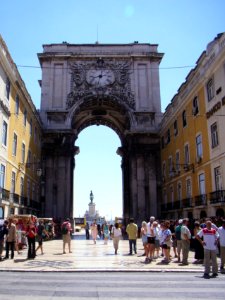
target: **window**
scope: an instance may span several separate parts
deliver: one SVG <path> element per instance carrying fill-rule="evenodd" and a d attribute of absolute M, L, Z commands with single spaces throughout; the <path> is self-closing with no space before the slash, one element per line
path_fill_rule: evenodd
<path fill-rule="evenodd" d="M 2 137 L 2 144 L 5 146 L 7 146 L 7 135 L 8 125 L 4 120 L 3 122 Z"/>
<path fill-rule="evenodd" d="M 25 108 L 24 112 L 24 116 L 23 121 L 24 126 L 26 127 L 27 119 L 27 111 Z"/>
<path fill-rule="evenodd" d="M 30 120 L 30 135 L 32 135 L 33 127 L 33 122 L 31 118 Z"/>
<path fill-rule="evenodd" d="M 28 204 L 30 204 L 30 182 L 28 179 L 27 184 L 27 196 Z"/>
<path fill-rule="evenodd" d="M 170 129 L 168 129 L 167 132 L 167 137 L 166 142 L 167 144 L 170 143 Z"/>
<path fill-rule="evenodd" d="M 198 161 L 201 157 L 202 159 L 203 154 L 202 143 L 202 136 L 200 133 L 196 138 L 196 145 L 197 155 L 197 159 Z"/>
<path fill-rule="evenodd" d="M 20 100 L 19 102 L 19 97 L 17 94 L 16 98 L 15 107 L 15 113 L 18 117 L 19 113 L 19 104 Z"/>
<path fill-rule="evenodd" d="M 207 83 L 206 87 L 207 91 L 208 101 L 211 101 L 213 99 L 214 95 L 214 81 L 212 77 Z"/>
<path fill-rule="evenodd" d="M 5 167 L 2 163 L 1 165 L 0 172 L 0 187 L 3 188 L 4 188 L 5 184 Z"/>
<path fill-rule="evenodd" d="M 173 172 L 173 166 L 172 157 L 170 156 L 168 160 L 169 174 L 169 176 L 171 176 Z"/>
<path fill-rule="evenodd" d="M 37 128 L 35 126 L 34 133 L 34 142 L 37 142 Z"/>
<path fill-rule="evenodd" d="M 193 100 L 193 114 L 194 116 L 198 114 L 199 112 L 198 101 L 198 97 L 196 96 Z"/>
<path fill-rule="evenodd" d="M 14 133 L 13 138 L 13 148 L 12 153 L 15 157 L 16 156 L 17 150 L 17 137 L 16 133 Z"/>
<path fill-rule="evenodd" d="M 28 154 L 27 163 L 29 164 L 26 166 L 30 168 L 30 166 L 32 158 L 31 152 L 29 149 Z"/>
<path fill-rule="evenodd" d="M 185 164 L 189 164 L 190 159 L 189 158 L 189 147 L 187 143 L 184 148 L 184 158 Z"/>
<path fill-rule="evenodd" d="M 222 190 L 222 182 L 221 173 L 221 169 L 220 167 L 216 167 L 214 170 L 215 184 L 216 191 L 221 190 Z"/>
<path fill-rule="evenodd" d="M 204 195 L 205 193 L 205 177 L 204 173 L 201 173 L 199 176 L 199 191 L 200 195 Z"/>
<path fill-rule="evenodd" d="M 20 179 L 20 196 L 22 196 L 23 198 L 24 194 L 24 179 L 22 176 Z"/>
<path fill-rule="evenodd" d="M 11 86 L 9 78 L 7 76 L 6 81 L 6 97 L 9 101 L 10 91 L 10 86 Z"/>
<path fill-rule="evenodd" d="M 166 164 L 164 161 L 162 167 L 162 172 L 163 180 L 165 180 L 166 174 Z"/>
<path fill-rule="evenodd" d="M 176 168 L 176 172 L 179 172 L 180 168 L 180 154 L 178 150 L 175 155 L 175 160 Z"/>
<path fill-rule="evenodd" d="M 32 184 L 32 200 L 36 201 L 36 197 L 35 188 L 35 184 Z"/>
<path fill-rule="evenodd" d="M 175 120 L 174 123 L 174 135 L 176 136 L 178 133 L 178 129 L 177 120 Z"/>
<path fill-rule="evenodd" d="M 172 185 L 170 188 L 170 201 L 173 207 L 174 199 L 174 191 Z"/>
<path fill-rule="evenodd" d="M 184 128 L 187 124 L 186 113 L 185 109 L 182 114 L 182 118 L 183 126 Z"/>
<path fill-rule="evenodd" d="M 214 148 L 219 145 L 218 136 L 217 124 L 215 121 L 215 123 L 211 125 L 211 138 L 212 148 Z"/>
<path fill-rule="evenodd" d="M 182 200 L 182 187 L 180 181 L 177 186 L 177 200 L 180 201 Z"/>
<path fill-rule="evenodd" d="M 25 145 L 26 144 L 22 143 L 21 157 L 21 160 L 24 165 L 25 162 Z"/>
<path fill-rule="evenodd" d="M 16 174 L 13 170 L 12 172 L 11 181 L 11 193 L 15 193 L 15 189 L 16 179 Z"/>
<path fill-rule="evenodd" d="M 188 179 L 186 181 L 186 194 L 187 198 L 191 198 L 192 192 L 191 181 L 192 180 Z"/>

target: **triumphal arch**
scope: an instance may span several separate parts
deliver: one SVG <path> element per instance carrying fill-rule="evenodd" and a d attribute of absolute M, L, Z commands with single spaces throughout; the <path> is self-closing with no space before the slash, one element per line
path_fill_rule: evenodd
<path fill-rule="evenodd" d="M 159 67 L 163 54 L 158 52 L 156 44 L 144 44 L 136 42 L 129 44 L 71 44 L 64 42 L 60 44 L 49 44 L 43 46 L 43 52 L 38 55 L 42 70 L 40 115 L 43 123 L 43 156 L 45 188 L 44 212 L 45 216 L 61 217 L 72 216 L 73 206 L 73 180 L 76 156 L 80 152 L 76 141 L 80 132 L 85 128 L 94 124 L 107 126 L 113 129 L 121 139 L 121 147 L 116 151 L 121 157 L 123 196 L 123 215 L 126 220 L 132 216 L 139 225 L 142 220 L 148 219 L 150 215 L 157 215 L 159 211 L 160 195 L 160 166 L 159 138 L 158 131 L 161 118 L 161 108 L 159 78 Z"/>

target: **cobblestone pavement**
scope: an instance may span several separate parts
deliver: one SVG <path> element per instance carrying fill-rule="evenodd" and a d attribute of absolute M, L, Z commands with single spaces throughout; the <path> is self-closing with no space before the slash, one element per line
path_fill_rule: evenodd
<path fill-rule="evenodd" d="M 162 263 L 162 257 L 156 259 L 150 263 L 146 264 L 145 259 L 142 255 L 144 251 L 142 244 L 141 239 L 137 239 L 137 254 L 129 255 L 129 245 L 127 240 L 121 240 L 119 246 L 118 255 L 114 254 L 113 244 L 112 240 L 109 240 L 107 245 L 105 245 L 103 240 L 98 240 L 95 245 L 92 240 L 86 240 L 79 236 L 73 236 L 72 245 L 72 253 L 62 254 L 62 240 L 54 240 L 44 242 L 44 253 L 43 255 L 39 252 L 34 260 L 27 260 L 27 249 L 23 249 L 21 254 L 15 253 L 14 260 L 10 259 L 0 261 L 0 271 L 69 271 L 67 272 L 76 271 L 142 271 L 175 272 L 203 272 L 204 268 L 201 264 L 194 264 L 194 253 L 190 250 L 189 261 L 189 265 L 185 266 L 181 266 L 177 263 L 177 259 L 173 257 L 169 264 Z"/>

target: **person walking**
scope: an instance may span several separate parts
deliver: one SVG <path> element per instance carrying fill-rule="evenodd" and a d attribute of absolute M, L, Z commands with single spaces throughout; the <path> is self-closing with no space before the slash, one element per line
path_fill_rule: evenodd
<path fill-rule="evenodd" d="M 128 233 L 129 245 L 129 255 L 132 255 L 132 249 L 133 249 L 135 254 L 137 254 L 136 245 L 137 236 L 138 232 L 138 228 L 137 224 L 134 223 L 134 219 L 132 218 L 130 218 L 130 222 L 127 226 L 126 229 L 127 235 Z"/>
<path fill-rule="evenodd" d="M 175 228 L 175 234 L 177 245 L 177 254 L 178 258 L 177 262 L 180 263 L 181 261 L 181 254 L 182 246 L 181 233 L 181 229 L 183 221 L 183 219 L 179 219 L 178 221 L 178 225 Z"/>
<path fill-rule="evenodd" d="M 104 244 L 107 244 L 108 243 L 109 235 L 109 227 L 106 221 L 103 226 L 103 232 L 104 240 Z"/>
<path fill-rule="evenodd" d="M 11 259 L 15 258 L 14 257 L 14 253 L 16 240 L 16 227 L 14 223 L 13 224 L 13 219 L 10 218 L 9 220 L 8 227 L 8 233 L 6 237 L 6 253 L 4 259 L 9 259 L 9 250 L 11 250 Z"/>
<path fill-rule="evenodd" d="M 184 218 L 183 221 L 181 229 L 181 233 L 182 249 L 182 253 L 183 257 L 182 261 L 180 265 L 188 265 L 188 258 L 190 247 L 191 232 L 190 231 L 188 227 L 189 220 L 188 218 Z"/>
<path fill-rule="evenodd" d="M 224 271 L 225 259 L 225 220 L 222 221 L 222 226 L 218 228 L 219 239 L 220 247 L 220 256 L 221 260 L 220 269 L 222 271 Z"/>
<path fill-rule="evenodd" d="M 111 233 L 113 241 L 113 245 L 115 250 L 115 254 L 117 254 L 119 246 L 119 241 L 122 235 L 121 230 L 119 227 L 119 224 L 117 223 L 116 222 L 112 229 L 112 233 Z"/>
<path fill-rule="evenodd" d="M 205 278 L 209 278 L 210 268 L 212 262 L 212 276 L 215 277 L 218 275 L 218 267 L 216 254 L 217 250 L 217 244 L 219 236 L 218 231 L 217 233 L 216 229 L 212 228 L 212 223 L 209 219 L 206 222 L 206 227 L 202 229 L 198 233 L 196 237 L 202 244 L 204 248 L 204 276 Z M 203 240 L 200 239 L 203 238 Z"/>
<path fill-rule="evenodd" d="M 97 234 L 98 236 L 98 230 L 96 222 L 96 221 L 95 219 L 91 225 L 91 234 L 94 244 L 96 244 Z"/>
<path fill-rule="evenodd" d="M 49 237 L 49 235 L 47 231 L 46 231 L 44 226 L 43 221 L 39 221 L 39 223 L 37 227 L 37 235 L 38 247 L 36 249 L 36 254 L 39 249 L 41 250 L 41 254 L 43 255 L 44 254 L 43 249 L 43 237 L 44 235 L 48 237 Z"/>
<path fill-rule="evenodd" d="M 89 240 L 90 236 L 89 229 L 90 229 L 88 221 L 85 226 L 86 238 L 86 240 Z"/>
<path fill-rule="evenodd" d="M 4 247 L 5 237 L 6 236 L 8 235 L 8 221 L 6 220 L 3 222 L 4 223 L 0 225 L 0 261 L 4 259 L 3 258 L 2 256 Z"/>
<path fill-rule="evenodd" d="M 26 234 L 28 242 L 28 254 L 27 258 L 30 259 L 34 259 L 36 255 L 35 250 L 35 245 L 36 233 L 36 229 L 35 224 L 31 221 L 30 220 L 26 229 Z"/>
<path fill-rule="evenodd" d="M 62 223 L 61 227 L 63 242 L 63 254 L 66 254 L 65 248 L 67 243 L 68 247 L 69 253 L 72 253 L 71 248 L 71 241 L 72 227 L 70 221 L 70 219 L 68 218 Z"/>

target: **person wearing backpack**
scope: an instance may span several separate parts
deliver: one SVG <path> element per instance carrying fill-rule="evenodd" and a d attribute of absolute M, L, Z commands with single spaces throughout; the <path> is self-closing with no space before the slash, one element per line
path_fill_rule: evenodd
<path fill-rule="evenodd" d="M 43 237 L 44 235 L 48 237 L 49 237 L 49 235 L 47 231 L 46 231 L 44 226 L 43 221 L 39 221 L 39 225 L 37 227 L 37 235 L 38 247 L 36 249 L 36 254 L 38 249 L 42 250 L 41 251 L 42 256 L 44 254 L 43 249 Z"/>
<path fill-rule="evenodd" d="M 72 227 L 70 221 L 70 220 L 68 217 L 62 224 L 61 229 L 63 241 L 63 254 L 66 254 L 65 247 L 67 243 L 68 245 L 69 254 L 70 253 L 72 253 L 71 248 L 71 239 Z"/>
<path fill-rule="evenodd" d="M 180 257 L 182 248 L 181 233 L 181 229 L 183 221 L 182 219 L 179 219 L 178 224 L 175 229 L 175 236 L 177 243 L 177 252 L 178 258 L 177 262 L 180 263 L 181 259 L 181 255 Z"/>

